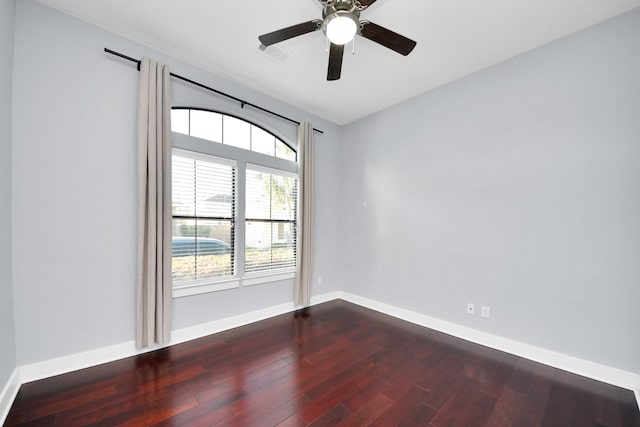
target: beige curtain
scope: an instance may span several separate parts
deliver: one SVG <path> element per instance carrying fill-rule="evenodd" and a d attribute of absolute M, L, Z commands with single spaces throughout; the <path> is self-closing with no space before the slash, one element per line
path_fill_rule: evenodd
<path fill-rule="evenodd" d="M 306 306 L 310 305 L 312 274 L 313 220 L 313 127 L 310 123 L 304 122 L 299 125 L 298 132 L 298 139 L 299 215 L 297 241 L 297 268 L 295 280 L 294 303 L 298 306 Z"/>
<path fill-rule="evenodd" d="M 170 98 L 169 71 L 167 66 L 143 57 L 140 67 L 138 118 L 138 261 L 137 284 L 137 320 L 136 345 L 140 348 L 167 343 L 170 339 L 171 271 L 171 164 L 170 131 Z"/>

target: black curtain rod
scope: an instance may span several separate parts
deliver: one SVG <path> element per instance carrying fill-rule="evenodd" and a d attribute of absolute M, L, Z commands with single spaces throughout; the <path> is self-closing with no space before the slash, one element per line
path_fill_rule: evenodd
<path fill-rule="evenodd" d="M 290 122 L 299 126 L 300 122 L 267 109 L 241 99 L 190 79 L 170 72 L 170 76 L 206 90 L 210 91 L 240 103 L 241 108 L 248 106 Z M 139 71 L 141 62 L 142 61 L 104 47 L 104 52 L 114 55 L 132 62 L 136 63 Z M 323 134 L 323 131 L 315 128 L 313 128 L 314 131 Z"/>

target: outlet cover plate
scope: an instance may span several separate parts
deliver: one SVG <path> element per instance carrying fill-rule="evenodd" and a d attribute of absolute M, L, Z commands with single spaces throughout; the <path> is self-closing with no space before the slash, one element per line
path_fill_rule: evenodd
<path fill-rule="evenodd" d="M 481 317 L 489 319 L 490 317 L 490 307 L 486 306 L 482 306 L 481 309 Z"/>

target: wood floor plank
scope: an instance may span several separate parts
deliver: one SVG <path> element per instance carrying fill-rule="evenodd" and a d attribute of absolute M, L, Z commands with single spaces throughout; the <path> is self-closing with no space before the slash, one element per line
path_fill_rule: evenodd
<path fill-rule="evenodd" d="M 428 371 L 429 376 L 418 384 L 422 388 L 430 392 L 426 401 L 427 404 L 439 410 L 444 407 L 449 400 L 459 395 L 467 385 L 468 380 L 463 370 L 464 364 L 460 356 L 451 352 L 438 364 L 432 369 Z"/>
<path fill-rule="evenodd" d="M 484 347 L 342 301 L 336 300 L 224 332 L 141 355 L 26 384 L 21 387 L 5 422 L 5 426 L 186 426 L 190 427 L 231 426 L 380 426 L 577 426 L 640 427 L 640 412 L 632 392 Z"/>
<path fill-rule="evenodd" d="M 552 379 L 549 375 L 550 371 L 544 366 L 535 363 L 529 366 L 531 374 L 527 390 L 522 394 L 526 397 L 525 408 L 520 412 L 515 425 L 534 426 L 542 425 L 542 421 L 546 410 L 550 392 L 553 383 Z"/>
<path fill-rule="evenodd" d="M 342 404 L 338 404 L 311 423 L 306 425 L 314 427 L 324 427 L 337 426 L 342 422 L 348 419 L 352 414 L 352 412 L 349 408 Z"/>
<path fill-rule="evenodd" d="M 306 427 L 307 423 L 302 420 L 299 416 L 295 415 L 293 415 L 281 423 L 277 424 L 277 426 L 275 427 Z"/>
<path fill-rule="evenodd" d="M 494 407 L 492 413 L 487 421 L 487 425 L 498 427 L 505 427 L 519 424 L 524 425 L 524 421 L 519 419 L 522 412 L 526 411 L 527 407 L 527 400 L 521 393 L 510 388 L 505 388 L 500 398 Z"/>
<path fill-rule="evenodd" d="M 381 378 L 370 376 L 367 380 L 368 384 L 359 387 L 356 393 L 347 399 L 343 400 L 343 404 L 347 406 L 352 412 L 358 411 L 362 407 L 366 405 L 374 396 L 380 393 L 384 393 L 388 397 L 395 400 L 390 393 L 387 392 L 390 386 L 388 383 Z"/>
<path fill-rule="evenodd" d="M 573 390 L 565 384 L 558 383 L 554 383 L 551 388 L 544 417 L 542 423 L 544 425 L 570 425 L 572 404 L 572 398 Z"/>
<path fill-rule="evenodd" d="M 51 415 L 44 417 L 25 421 L 17 425 L 24 427 L 47 427 L 57 425 L 61 425 L 56 423 L 56 419 L 55 415 Z M 7 421 L 5 421 L 5 426 L 10 426 Z"/>
<path fill-rule="evenodd" d="M 396 397 L 395 402 L 372 423 L 372 427 L 380 427 L 395 426 L 404 423 L 408 425 L 427 425 L 431 419 L 438 411 L 423 404 L 423 403 L 429 392 L 416 386 L 403 395 Z"/>
<path fill-rule="evenodd" d="M 351 383 L 360 376 L 361 377 L 367 375 L 367 372 L 355 364 L 343 370 L 335 370 L 333 375 L 329 376 L 325 380 L 313 387 L 312 387 L 304 392 L 312 399 L 320 399 L 325 397 L 332 392 L 338 390 L 342 387 Z"/>
<path fill-rule="evenodd" d="M 522 393 L 526 393 L 531 381 L 532 371 L 535 365 L 535 362 L 524 359 L 520 359 L 519 358 L 506 386 L 512 390 Z"/>
<path fill-rule="evenodd" d="M 108 386 L 84 394 L 71 397 L 61 400 L 53 400 L 38 406 L 32 409 L 29 414 L 29 419 L 35 419 L 44 417 L 49 415 L 67 411 L 71 408 L 75 408 L 86 403 L 104 399 L 105 397 L 110 398 L 116 395 L 116 389 L 112 386 Z"/>
<path fill-rule="evenodd" d="M 382 393 L 380 393 L 374 397 L 364 406 L 340 423 L 337 425 L 342 427 L 353 426 L 368 426 L 373 422 L 391 406 L 394 402 Z"/>
<path fill-rule="evenodd" d="M 430 424 L 435 427 L 452 426 L 468 427 L 479 426 L 485 426 L 497 402 L 495 398 L 482 392 L 482 384 L 476 380 L 469 378 L 459 390 L 447 399 L 445 405 L 441 408 L 431 421 Z"/>
<path fill-rule="evenodd" d="M 640 426 L 640 412 L 638 404 L 639 402 L 630 394 L 625 390 L 617 388 L 618 401 L 620 402 L 621 411 L 622 415 L 622 421 L 623 425 L 636 426 Z"/>
<path fill-rule="evenodd" d="M 301 394 L 281 403 L 276 399 L 261 407 L 257 405 L 250 410 L 246 410 L 236 415 L 217 424 L 220 426 L 274 426 L 280 424 L 294 415 L 307 406 L 312 401 L 306 395 Z"/>
<path fill-rule="evenodd" d="M 179 396 L 169 396 L 155 401 L 149 404 L 144 406 L 144 410 L 142 415 L 130 419 L 124 422 L 120 423 L 120 427 L 137 427 L 143 425 L 152 425 L 160 421 L 173 417 L 198 405 L 197 399 L 190 394 Z"/>
<path fill-rule="evenodd" d="M 122 394 L 107 398 L 97 399 L 75 407 L 60 412 L 56 414 L 56 423 L 64 425 L 78 425 L 80 426 L 94 423 L 105 419 L 114 417 L 119 418 L 119 413 L 126 412 L 133 414 L 140 415 L 144 412 L 144 408 L 149 406 L 153 402 L 162 399 L 166 399 L 169 395 L 166 390 L 153 391 L 148 393 Z"/>
<path fill-rule="evenodd" d="M 208 403 L 204 403 L 175 415 L 173 417 L 162 420 L 150 425 L 154 427 L 173 427 L 178 426 L 201 427 L 208 427 L 216 425 L 224 421 L 232 418 L 235 414 L 229 406 L 212 405 Z"/>
<path fill-rule="evenodd" d="M 501 358 L 483 358 L 477 367 L 473 370 L 473 375 L 468 375 L 482 383 L 482 391 L 487 394 L 492 396 L 498 398 L 514 372 L 516 365 L 517 359 L 508 358 L 509 360 Z"/>
<path fill-rule="evenodd" d="M 350 370 L 350 372 L 333 378 L 333 381 L 324 383 L 310 390 L 306 393 L 314 402 L 298 414 L 307 423 L 313 422 L 338 404 L 346 402 L 355 395 L 361 392 L 363 388 L 369 385 L 375 378 L 369 374 L 369 372 L 354 365 Z"/>

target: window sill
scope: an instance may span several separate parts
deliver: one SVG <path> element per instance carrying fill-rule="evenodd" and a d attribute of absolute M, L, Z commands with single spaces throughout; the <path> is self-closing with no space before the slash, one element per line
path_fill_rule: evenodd
<path fill-rule="evenodd" d="M 238 288 L 244 286 L 253 286 L 272 282 L 295 279 L 295 271 L 289 271 L 276 274 L 267 274 L 248 276 L 241 279 L 236 278 L 230 280 L 214 282 L 183 285 L 174 287 L 172 293 L 172 298 L 177 298 Z"/>
<path fill-rule="evenodd" d="M 251 286 L 271 282 L 291 279 L 295 279 L 295 270 L 290 272 L 286 272 L 275 274 L 249 276 L 245 276 L 242 280 L 242 286 Z"/>
<path fill-rule="evenodd" d="M 237 288 L 240 286 L 240 280 L 238 279 L 219 282 L 201 283 L 178 286 L 173 288 L 172 297 L 177 298 L 225 290 Z"/>

